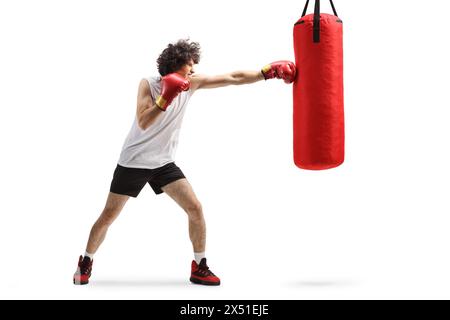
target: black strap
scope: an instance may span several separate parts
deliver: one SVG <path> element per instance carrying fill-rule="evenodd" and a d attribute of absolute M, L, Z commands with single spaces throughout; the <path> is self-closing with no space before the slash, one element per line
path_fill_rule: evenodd
<path fill-rule="evenodd" d="M 314 18 L 313 31 L 313 42 L 315 43 L 319 43 L 320 41 L 320 0 L 315 0 Z M 303 11 L 302 16 L 303 17 L 305 16 L 309 5 L 309 0 L 307 0 Z M 330 0 L 331 5 L 333 12 L 336 17 L 338 17 L 338 15 L 333 2 L 334 1 Z"/>
<path fill-rule="evenodd" d="M 309 0 L 307 0 L 301 17 L 304 17 L 306 14 L 309 4 Z M 330 0 L 330 2 L 333 12 L 335 16 L 339 16 L 338 15 L 333 2 L 334 1 Z"/>
<path fill-rule="evenodd" d="M 313 42 L 315 43 L 319 43 L 320 41 L 320 0 L 315 0 L 314 18 L 313 25 Z"/>
<path fill-rule="evenodd" d="M 330 0 L 330 1 L 334 15 L 338 17 L 338 15 L 333 2 L 332 0 Z"/>
<path fill-rule="evenodd" d="M 301 17 L 304 17 L 306 14 L 308 8 L 309 2 L 309 0 L 307 0 L 305 6 Z"/>

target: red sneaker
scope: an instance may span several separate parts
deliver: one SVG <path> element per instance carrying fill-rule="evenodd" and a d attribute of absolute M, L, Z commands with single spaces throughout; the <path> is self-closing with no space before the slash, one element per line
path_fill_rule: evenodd
<path fill-rule="evenodd" d="M 77 269 L 73 277 L 73 283 L 76 285 L 84 285 L 89 283 L 89 279 L 91 275 L 92 268 L 93 262 L 89 257 L 85 257 L 81 256 L 80 255 Z"/>
<path fill-rule="evenodd" d="M 201 264 L 197 264 L 195 260 L 193 261 L 192 262 L 192 268 L 190 280 L 191 282 L 196 284 L 216 286 L 220 285 L 220 279 L 211 272 L 208 267 L 206 262 L 206 258 L 203 258 L 200 263 Z"/>

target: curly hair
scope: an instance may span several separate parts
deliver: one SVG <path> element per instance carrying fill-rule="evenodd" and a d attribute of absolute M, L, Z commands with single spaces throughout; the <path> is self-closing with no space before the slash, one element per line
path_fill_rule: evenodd
<path fill-rule="evenodd" d="M 162 76 L 172 73 L 180 69 L 184 65 L 188 63 L 192 59 L 195 64 L 199 63 L 200 59 L 200 47 L 199 43 L 195 42 L 190 42 L 189 39 L 182 39 L 174 43 L 169 44 L 163 51 L 160 55 L 157 60 L 157 67 L 160 74 Z"/>

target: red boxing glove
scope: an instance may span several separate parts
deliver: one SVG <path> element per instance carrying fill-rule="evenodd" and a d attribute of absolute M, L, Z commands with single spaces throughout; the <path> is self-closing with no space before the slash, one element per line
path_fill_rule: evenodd
<path fill-rule="evenodd" d="M 293 82 L 295 78 L 296 72 L 296 68 L 294 63 L 290 61 L 277 61 L 262 67 L 261 72 L 266 80 L 274 78 L 283 79 L 285 83 L 289 84 Z"/>
<path fill-rule="evenodd" d="M 186 79 L 177 73 L 172 73 L 162 77 L 161 83 L 161 93 L 156 100 L 156 104 L 162 111 L 166 111 L 167 108 L 171 103 L 176 96 L 183 91 L 189 90 L 190 86 L 190 81 Z"/>

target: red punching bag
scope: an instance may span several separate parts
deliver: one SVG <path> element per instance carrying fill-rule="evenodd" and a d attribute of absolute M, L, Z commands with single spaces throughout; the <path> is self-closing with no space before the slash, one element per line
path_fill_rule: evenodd
<path fill-rule="evenodd" d="M 338 16 L 332 0 L 330 0 L 334 15 L 320 13 L 320 0 L 315 0 L 315 7 L 314 14 L 305 15 L 310 1 L 307 0 L 302 16 L 295 24 L 293 30 L 296 65 L 298 74 L 293 86 L 293 101 L 294 105 L 293 122 L 294 161 L 297 166 L 303 169 L 316 170 L 322 170 L 336 167 L 344 162 L 344 119 L 343 86 L 343 25 Z"/>

